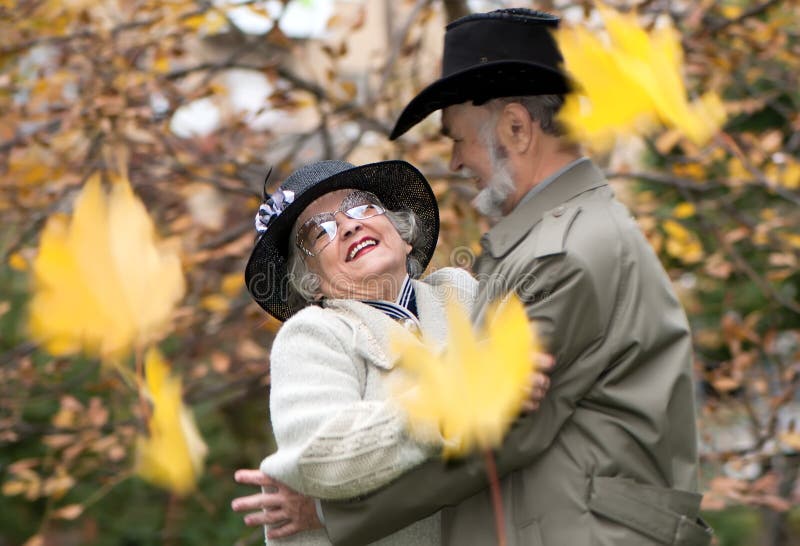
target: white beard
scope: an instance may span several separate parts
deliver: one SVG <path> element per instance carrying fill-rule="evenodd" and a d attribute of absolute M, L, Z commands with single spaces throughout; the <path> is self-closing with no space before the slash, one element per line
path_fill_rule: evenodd
<path fill-rule="evenodd" d="M 495 154 L 491 154 L 492 171 L 493 173 L 491 177 L 487 182 L 486 187 L 479 192 L 472 202 L 473 207 L 481 214 L 491 218 L 498 218 L 503 216 L 503 208 L 509 197 L 515 192 L 515 186 L 506 162 L 495 158 Z"/>

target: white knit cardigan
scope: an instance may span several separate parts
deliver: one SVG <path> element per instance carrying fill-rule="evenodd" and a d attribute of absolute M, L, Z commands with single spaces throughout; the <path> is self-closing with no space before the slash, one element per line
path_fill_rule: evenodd
<path fill-rule="evenodd" d="M 348 499 L 367 493 L 387 483 L 439 451 L 440 446 L 416 444 L 407 436 L 404 416 L 387 399 L 386 379 L 397 360 L 389 352 L 390 339 L 411 335 L 402 324 L 374 308 L 354 300 L 326 300 L 323 307 L 307 307 L 288 320 L 281 328 L 272 346 L 270 370 L 271 376 L 270 413 L 277 451 L 263 460 L 261 470 L 306 495 L 327 499 Z M 445 302 L 454 298 L 470 313 L 478 284 L 465 270 L 444 268 L 419 281 L 413 281 L 422 337 L 440 345 L 446 341 Z M 375 543 L 382 545 L 436 545 L 441 543 L 440 518 L 438 512 Z M 331 544 L 323 530 L 297 533 L 288 539 L 272 540 L 268 543 L 315 546 Z"/>

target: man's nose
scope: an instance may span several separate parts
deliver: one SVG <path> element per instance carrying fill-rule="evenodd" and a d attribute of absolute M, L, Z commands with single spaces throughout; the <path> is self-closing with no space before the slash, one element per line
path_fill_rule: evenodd
<path fill-rule="evenodd" d="M 455 149 L 455 143 L 451 152 L 451 157 L 449 165 L 450 170 L 454 172 L 459 172 L 463 167 L 463 163 L 459 155 Z"/>

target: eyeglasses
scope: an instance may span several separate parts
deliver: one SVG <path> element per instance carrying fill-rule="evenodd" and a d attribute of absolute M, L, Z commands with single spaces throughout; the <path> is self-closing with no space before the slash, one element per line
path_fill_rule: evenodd
<path fill-rule="evenodd" d="M 385 209 L 378 198 L 372 193 L 361 191 L 354 191 L 344 198 L 339 207 L 334 211 L 317 214 L 308 219 L 298 230 L 296 237 L 296 246 L 308 256 L 316 256 L 334 240 L 338 231 L 335 215 L 340 212 L 351 219 L 362 220 L 374 217 L 385 213 Z"/>

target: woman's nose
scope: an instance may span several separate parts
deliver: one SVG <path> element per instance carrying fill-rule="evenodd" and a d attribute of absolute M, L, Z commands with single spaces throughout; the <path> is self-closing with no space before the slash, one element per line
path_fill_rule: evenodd
<path fill-rule="evenodd" d="M 341 238 L 346 238 L 362 228 L 361 220 L 353 219 L 342 213 L 339 217 L 338 212 L 335 216 L 337 220 L 337 229 Z"/>

